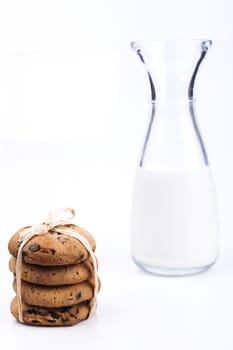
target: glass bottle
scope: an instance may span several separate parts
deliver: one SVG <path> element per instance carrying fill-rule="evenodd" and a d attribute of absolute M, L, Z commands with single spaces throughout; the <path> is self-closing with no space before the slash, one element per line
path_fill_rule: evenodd
<path fill-rule="evenodd" d="M 131 212 L 131 254 L 135 263 L 146 271 L 162 275 L 185 275 L 204 271 L 215 263 L 218 253 L 218 221 L 216 196 L 207 155 L 197 122 L 195 110 L 194 85 L 199 68 L 212 43 L 210 40 L 172 40 L 168 41 L 144 42 L 132 42 L 131 46 L 137 54 L 144 65 L 149 79 L 151 98 L 151 114 L 134 181 Z"/>

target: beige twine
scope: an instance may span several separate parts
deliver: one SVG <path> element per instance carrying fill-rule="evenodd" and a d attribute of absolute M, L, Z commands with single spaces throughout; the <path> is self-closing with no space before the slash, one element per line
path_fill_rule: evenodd
<path fill-rule="evenodd" d="M 41 235 L 45 234 L 49 232 L 55 232 L 68 235 L 80 241 L 84 246 L 87 250 L 91 257 L 93 263 L 94 277 L 94 290 L 93 301 L 90 305 L 90 311 L 88 317 L 92 316 L 95 311 L 97 304 L 98 283 L 97 268 L 97 264 L 94 253 L 92 249 L 88 240 L 68 226 L 65 228 L 59 228 L 60 225 L 64 226 L 69 225 L 71 221 L 74 217 L 75 213 L 74 209 L 70 208 L 64 208 L 49 214 L 48 220 L 45 223 L 26 228 L 20 233 L 19 240 L 20 245 L 18 251 L 16 263 L 17 300 L 18 305 L 19 321 L 24 323 L 23 316 L 22 306 L 21 289 L 21 280 L 22 260 L 22 256 L 23 248 L 29 240 L 33 237 L 37 235 Z"/>

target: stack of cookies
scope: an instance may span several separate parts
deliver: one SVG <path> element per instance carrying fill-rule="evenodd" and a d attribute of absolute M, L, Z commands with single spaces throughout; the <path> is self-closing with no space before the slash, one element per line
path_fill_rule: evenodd
<path fill-rule="evenodd" d="M 63 233 L 59 233 L 59 226 L 58 230 L 36 235 L 30 239 L 22 248 L 22 260 L 20 272 L 21 282 L 21 303 L 16 295 L 11 304 L 11 311 L 14 317 L 19 320 L 19 302 L 21 306 L 22 321 L 27 324 L 33 325 L 58 326 L 73 325 L 88 318 L 93 304 L 94 293 L 97 282 L 100 287 L 100 281 L 96 282 L 93 259 L 83 244 L 77 239 L 69 235 Z M 16 265 L 21 233 L 25 228 L 20 230 L 10 239 L 8 247 L 11 255 L 9 267 L 15 278 L 13 285 L 14 289 L 17 295 Z M 86 239 L 94 253 L 96 244 L 92 235 L 85 230 L 72 224 L 67 225 L 71 231 L 76 232 Z"/>

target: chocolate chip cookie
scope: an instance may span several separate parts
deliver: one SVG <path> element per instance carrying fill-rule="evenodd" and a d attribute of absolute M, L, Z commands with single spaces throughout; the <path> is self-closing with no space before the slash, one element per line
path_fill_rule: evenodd
<path fill-rule="evenodd" d="M 88 318 L 89 312 L 90 310 L 89 301 L 69 306 L 57 308 L 53 308 L 37 306 L 29 305 L 25 303 L 22 303 L 22 307 L 23 317 L 24 323 L 31 325 L 42 326 L 70 326 L 78 323 Z M 19 319 L 17 300 L 16 296 L 11 303 L 10 309 L 13 316 L 18 320 Z"/>
<path fill-rule="evenodd" d="M 23 302 L 27 304 L 52 308 L 57 307 L 69 306 L 83 302 L 89 300 L 93 297 L 93 287 L 87 282 L 83 282 L 78 284 L 62 286 L 45 286 L 37 285 L 22 281 L 21 288 L 21 297 Z M 14 281 L 13 286 L 16 293 L 16 281 Z"/>
<path fill-rule="evenodd" d="M 16 319 L 25 324 L 47 326 L 59 326 L 72 325 L 84 320 L 93 314 L 96 310 L 97 294 L 100 288 L 100 280 L 97 274 L 98 263 L 94 253 L 96 246 L 93 236 L 87 231 L 76 225 L 70 224 L 70 220 L 74 217 L 75 213 L 72 208 L 66 208 L 50 213 L 48 219 L 43 223 L 38 225 L 25 227 L 15 233 L 9 242 L 8 247 L 11 256 L 9 267 L 14 276 L 13 286 L 17 296 L 11 301 L 11 312 Z"/>
<path fill-rule="evenodd" d="M 89 254 L 86 249 L 80 241 L 68 235 L 61 233 L 57 233 L 52 230 L 47 233 L 34 236 L 27 242 L 23 248 L 23 261 L 26 263 L 38 265 L 53 266 L 76 264 L 86 260 Z M 92 235 L 87 231 L 73 224 L 71 224 L 64 226 L 57 226 L 58 229 L 68 229 L 78 233 L 88 240 L 94 252 L 96 244 Z M 10 254 L 16 257 L 20 243 L 19 239 L 22 229 L 16 232 L 9 242 L 8 247 Z"/>
<path fill-rule="evenodd" d="M 70 285 L 80 283 L 85 281 L 91 278 L 92 269 L 92 261 L 89 256 L 86 260 L 78 264 L 73 265 L 55 266 L 44 266 L 22 263 L 21 278 L 23 280 L 30 283 L 35 284 L 47 286 L 55 286 Z M 9 264 L 9 270 L 15 274 L 16 270 L 16 258 L 11 257 Z"/>

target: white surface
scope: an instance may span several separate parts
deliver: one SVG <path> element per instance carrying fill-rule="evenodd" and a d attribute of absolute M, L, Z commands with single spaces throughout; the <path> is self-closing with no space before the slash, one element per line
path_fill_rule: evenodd
<path fill-rule="evenodd" d="M 182 168 L 170 169 L 158 168 L 154 170 L 139 168 L 137 170 L 133 190 L 131 225 L 131 238 L 132 244 L 131 251 L 134 258 L 142 265 L 149 265 L 152 267 L 164 269 L 188 269 L 205 267 L 211 265 L 216 259 L 218 252 L 218 236 L 219 230 L 215 191 L 210 170 L 208 166 L 204 166 L 187 169 Z"/>
<path fill-rule="evenodd" d="M 69 346 L 88 349 L 108 349 L 153 347 L 160 350 L 180 349 L 219 350 L 232 350 L 233 288 L 232 182 L 233 174 L 232 152 L 233 148 L 233 107 L 232 103 L 233 51 L 232 0 L 198 0 L 194 2 L 179 0 L 175 1 L 163 0 L 128 1 L 122 0 L 79 1 L 71 0 L 12 1 L 2 0 L 0 4 L 0 134 L 1 141 L 0 160 L 0 205 L 1 215 L 0 228 L 2 241 L 0 247 L 1 274 L 0 325 L 1 343 L 6 342 L 9 350 L 24 349 L 62 349 Z M 204 274 L 185 278 L 161 278 L 142 273 L 132 262 L 129 255 L 129 209 L 134 170 L 148 111 L 145 73 L 135 55 L 129 48 L 129 42 L 133 40 L 178 37 L 200 37 L 211 38 L 214 42 L 199 77 L 198 104 L 199 123 L 210 159 L 218 195 L 221 227 L 219 260 L 213 269 Z M 75 207 L 77 214 L 77 223 L 92 232 L 97 239 L 102 285 L 97 316 L 93 319 L 71 328 L 54 329 L 26 327 L 15 322 L 9 312 L 9 304 L 13 294 L 11 285 L 12 277 L 8 271 L 7 241 L 20 226 L 43 221 L 48 210 L 65 206 Z"/>
<path fill-rule="evenodd" d="M 160 349 L 207 349 L 232 349 L 233 286 L 232 277 L 233 262 L 231 242 L 227 237 L 226 231 L 222 233 L 222 246 L 220 258 L 215 266 L 206 273 L 186 278 L 162 278 L 143 273 L 133 263 L 129 255 L 129 210 L 133 171 L 129 165 L 96 158 L 88 161 L 78 156 L 81 146 L 76 145 L 75 151 L 60 153 L 58 162 L 56 156 L 57 152 L 36 160 L 29 157 L 13 164 L 8 159 L 1 171 L 1 226 L 2 236 L 1 255 L 2 291 L 0 321 L 2 339 L 8 343 L 8 349 L 32 349 L 49 348 L 56 346 L 59 350 L 70 344 L 87 349 L 118 349 L 119 347 L 139 349 L 143 346 L 151 347 L 152 341 Z M 91 231 L 96 237 L 102 287 L 99 296 L 99 305 L 96 317 L 72 328 L 53 329 L 23 326 L 14 321 L 9 311 L 9 303 L 14 294 L 11 286 L 12 278 L 7 267 L 9 256 L 7 250 L 7 242 L 12 233 L 22 226 L 43 221 L 49 209 L 62 206 L 71 205 L 77 210 L 77 223 Z M 20 149 L 20 144 L 15 144 L 15 151 Z M 60 149 L 58 143 L 55 148 Z"/>

